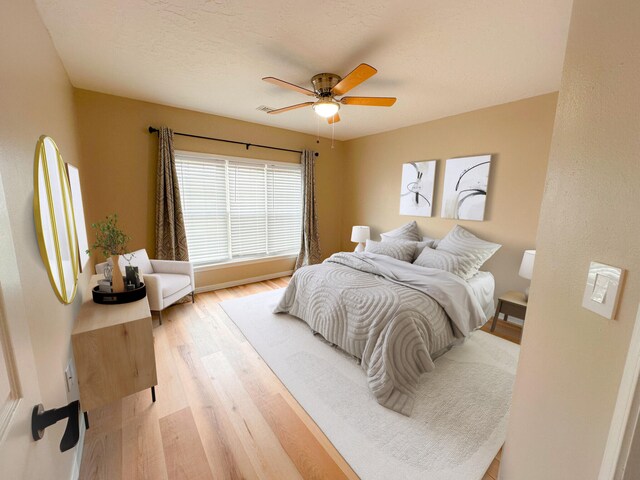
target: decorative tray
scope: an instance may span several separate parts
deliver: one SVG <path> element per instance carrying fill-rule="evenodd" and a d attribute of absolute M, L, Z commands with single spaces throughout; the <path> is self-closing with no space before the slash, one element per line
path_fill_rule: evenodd
<path fill-rule="evenodd" d="M 121 304 L 133 302 L 141 299 L 146 296 L 146 286 L 142 282 L 140 287 L 122 292 L 100 292 L 98 286 L 94 287 L 92 291 L 93 299 L 94 302 L 100 304 Z"/>

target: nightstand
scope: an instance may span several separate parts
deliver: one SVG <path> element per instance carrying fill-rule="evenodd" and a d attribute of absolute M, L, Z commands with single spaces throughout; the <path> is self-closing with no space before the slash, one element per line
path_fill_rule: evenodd
<path fill-rule="evenodd" d="M 94 303 L 90 293 L 83 303 L 77 316 L 71 339 L 75 361 L 80 400 L 85 419 L 85 426 L 89 428 L 87 411 L 94 409 L 134 393 L 150 388 L 152 400 L 155 403 L 155 387 L 158 383 L 157 378 L 151 315 L 147 298 L 124 304 L 107 305 Z M 93 288 L 102 275 L 95 275 L 91 278 L 89 289 Z"/>
<path fill-rule="evenodd" d="M 509 315 L 519 318 L 524 319 L 526 314 L 527 305 L 527 301 L 523 292 L 509 291 L 499 297 L 497 307 L 495 312 L 490 330 L 494 332 L 500 312 L 504 314 L 504 321 L 507 321 Z"/>

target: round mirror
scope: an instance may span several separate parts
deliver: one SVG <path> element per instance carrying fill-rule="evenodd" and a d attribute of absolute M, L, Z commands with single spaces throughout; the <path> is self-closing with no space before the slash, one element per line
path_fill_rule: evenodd
<path fill-rule="evenodd" d="M 78 247 L 68 178 L 64 167 L 64 163 L 55 142 L 50 137 L 42 136 L 37 143 L 34 166 L 34 219 L 41 256 L 48 271 L 49 279 L 56 294 L 62 303 L 68 304 L 72 302 L 76 294 L 78 274 Z"/>

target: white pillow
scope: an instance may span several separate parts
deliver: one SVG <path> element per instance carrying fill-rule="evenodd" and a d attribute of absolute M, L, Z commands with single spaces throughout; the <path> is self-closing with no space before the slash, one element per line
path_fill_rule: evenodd
<path fill-rule="evenodd" d="M 382 240 L 402 240 L 417 241 L 421 241 L 421 237 L 417 225 L 416 221 L 412 221 L 400 227 L 390 231 L 381 234 Z"/>
<path fill-rule="evenodd" d="M 485 241 L 477 237 L 458 225 L 457 225 L 438 243 L 436 251 L 440 253 L 447 253 L 458 257 L 458 266 L 455 273 L 459 275 L 466 280 L 470 278 L 477 273 L 479 269 L 502 245 Z"/>
<path fill-rule="evenodd" d="M 119 265 L 122 273 L 125 274 L 125 267 L 129 265 L 133 266 L 137 266 L 140 274 L 153 274 L 153 269 L 145 249 L 141 249 L 133 252 L 127 253 L 119 256 Z M 109 265 L 113 263 L 110 256 L 110 258 L 106 260 Z"/>
<path fill-rule="evenodd" d="M 415 242 L 400 242 L 402 241 L 394 242 L 393 241 L 381 242 L 366 240 L 365 252 L 385 255 L 402 261 L 411 262 L 413 261 L 416 248 Z"/>

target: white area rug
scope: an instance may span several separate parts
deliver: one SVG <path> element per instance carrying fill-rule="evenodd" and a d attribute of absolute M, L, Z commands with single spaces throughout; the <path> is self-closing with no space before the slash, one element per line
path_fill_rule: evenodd
<path fill-rule="evenodd" d="M 481 331 L 476 332 L 460 346 L 455 347 L 437 360 L 435 370 L 422 376 L 416 405 L 410 418 L 380 406 L 369 391 L 366 376 L 354 359 L 316 337 L 304 322 L 289 315 L 271 313 L 284 290 L 277 290 L 223 302 L 221 306 L 296 399 L 310 415 L 362 480 L 378 479 L 480 480 L 505 440 L 508 413 L 519 350 L 519 346 Z"/>

